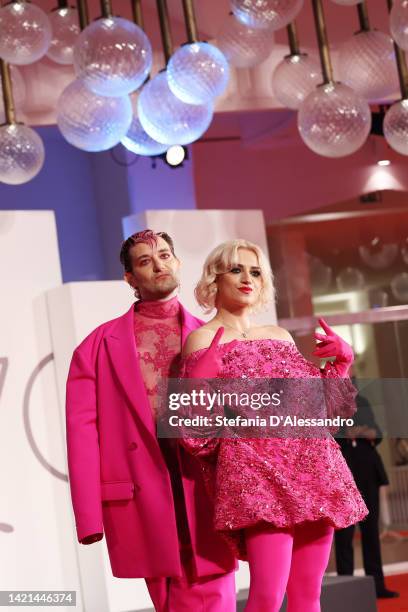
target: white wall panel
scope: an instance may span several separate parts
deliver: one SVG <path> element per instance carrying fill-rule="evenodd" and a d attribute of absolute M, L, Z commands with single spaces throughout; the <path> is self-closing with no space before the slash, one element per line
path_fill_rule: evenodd
<path fill-rule="evenodd" d="M 66 472 L 65 447 L 57 392 L 45 295 L 46 291 L 61 284 L 61 275 L 54 213 L 50 211 L 0 211 L 0 267 L 1 289 L 0 312 L 0 460 L 2 467 L 0 474 L 0 566 L 1 586 L 2 590 L 77 590 L 78 610 L 83 610 L 79 593 L 79 578 Z M 62 606 L 61 610 L 72 610 L 72 607 Z"/>

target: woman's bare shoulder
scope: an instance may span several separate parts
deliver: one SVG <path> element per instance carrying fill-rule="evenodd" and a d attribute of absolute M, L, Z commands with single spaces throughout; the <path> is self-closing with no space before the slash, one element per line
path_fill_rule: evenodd
<path fill-rule="evenodd" d="M 214 327 L 209 326 L 208 324 L 204 324 L 204 325 L 197 329 L 191 332 L 188 336 L 184 344 L 182 351 L 182 356 L 185 357 L 191 353 L 208 347 L 211 343 L 216 331 Z"/>
<path fill-rule="evenodd" d="M 292 336 L 286 329 L 276 325 L 267 325 L 263 327 L 267 335 L 267 337 L 271 339 L 277 339 L 291 342 L 295 345 L 295 342 Z"/>

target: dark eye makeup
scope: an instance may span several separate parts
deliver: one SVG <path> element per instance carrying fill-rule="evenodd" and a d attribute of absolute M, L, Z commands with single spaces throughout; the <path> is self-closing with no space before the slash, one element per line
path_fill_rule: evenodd
<path fill-rule="evenodd" d="M 236 273 L 240 273 L 242 270 L 243 269 L 239 266 L 235 266 L 230 269 L 230 272 L 236 274 Z M 251 275 L 255 277 L 260 277 L 261 275 L 261 274 L 260 270 L 251 270 Z"/>

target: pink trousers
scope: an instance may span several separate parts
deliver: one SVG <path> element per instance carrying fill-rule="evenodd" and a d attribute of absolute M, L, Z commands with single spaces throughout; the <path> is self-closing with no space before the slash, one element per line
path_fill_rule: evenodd
<path fill-rule="evenodd" d="M 180 555 L 183 577 L 177 578 L 146 578 L 145 581 L 155 608 L 156 612 L 236 612 L 235 571 L 224 574 L 199 578 L 196 577 L 185 503 L 178 456 L 176 451 L 177 447 L 177 440 L 159 438 L 159 443 L 170 474 L 178 528 Z"/>
<path fill-rule="evenodd" d="M 322 578 L 328 563 L 333 536 L 334 528 L 321 521 L 315 521 L 301 524 L 289 529 L 279 529 L 266 526 L 246 529 L 246 540 L 251 581 L 247 604 L 245 608 L 245 612 L 279 612 L 286 591 L 288 602 L 287 612 L 320 612 L 320 597 Z"/>
<path fill-rule="evenodd" d="M 191 583 L 185 578 L 146 578 L 146 583 L 156 611 L 158 612 L 236 612 L 235 571 L 222 575 L 199 578 L 197 582 Z"/>

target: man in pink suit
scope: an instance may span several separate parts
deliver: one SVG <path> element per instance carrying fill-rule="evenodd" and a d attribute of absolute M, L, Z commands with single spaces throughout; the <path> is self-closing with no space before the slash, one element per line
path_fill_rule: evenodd
<path fill-rule="evenodd" d="M 236 562 L 229 548 L 212 529 L 212 506 L 206 494 L 199 463 L 174 441 L 157 439 L 156 432 L 157 387 L 160 378 L 176 375 L 181 348 L 189 333 L 202 325 L 201 321 L 189 314 L 177 300 L 179 263 L 174 251 L 173 242 L 167 234 L 147 230 L 130 236 L 122 245 L 121 260 L 125 270 L 124 278 L 134 289 L 138 301 L 123 315 L 96 328 L 74 351 L 68 376 L 66 412 L 68 464 L 72 500 L 79 543 L 88 544 L 101 540 L 105 532 L 113 576 L 121 578 L 144 577 L 156 610 L 162 612 L 231 612 L 236 610 L 234 574 Z"/>

